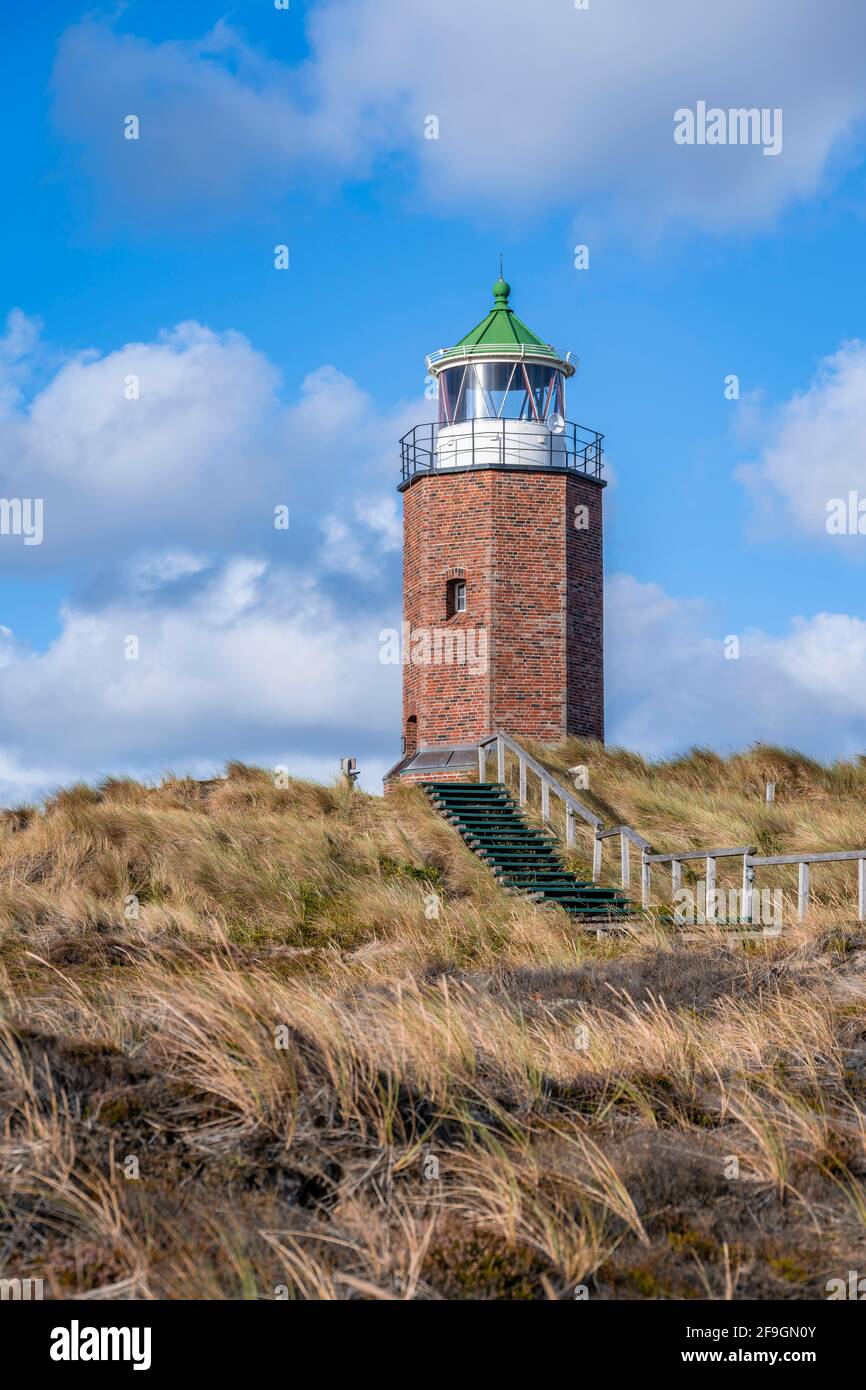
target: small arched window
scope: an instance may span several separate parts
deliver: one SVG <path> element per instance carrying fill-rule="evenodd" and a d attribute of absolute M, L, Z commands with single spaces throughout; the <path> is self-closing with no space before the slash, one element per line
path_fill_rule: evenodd
<path fill-rule="evenodd" d="M 457 614 L 467 612 L 467 596 L 466 581 L 462 579 L 455 579 L 448 582 L 446 596 L 446 611 L 449 618 Z"/>

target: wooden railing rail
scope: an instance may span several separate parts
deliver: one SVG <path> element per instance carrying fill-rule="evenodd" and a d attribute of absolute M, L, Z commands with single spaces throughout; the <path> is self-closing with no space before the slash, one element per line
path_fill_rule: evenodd
<path fill-rule="evenodd" d="M 514 754 L 518 764 L 519 801 L 522 806 L 527 803 L 527 778 L 530 771 L 539 779 L 542 819 L 550 823 L 550 796 L 558 797 L 565 808 L 566 844 L 571 849 L 575 843 L 575 816 L 579 817 L 594 828 L 592 879 L 597 882 L 601 875 L 603 842 L 617 835 L 620 840 L 620 875 L 622 888 L 629 889 L 631 875 L 630 846 L 634 845 L 641 853 L 641 906 L 649 907 L 652 865 L 670 864 L 672 893 L 682 888 L 682 863 L 704 859 L 706 868 L 707 920 L 714 920 L 716 897 L 716 863 L 719 858 L 742 857 L 742 917 L 747 923 L 754 920 L 755 873 L 758 868 L 790 864 L 798 866 L 797 916 L 802 921 L 807 912 L 810 898 L 810 865 L 815 864 L 854 861 L 858 862 L 858 921 L 866 921 L 866 849 L 759 856 L 752 846 L 723 847 L 656 854 L 649 842 L 629 825 L 605 827 L 602 820 L 579 801 L 541 764 L 508 735 L 498 732 L 478 744 L 479 780 L 486 781 L 487 755 L 495 749 L 497 760 L 497 779 L 505 783 L 506 753 Z"/>
<path fill-rule="evenodd" d="M 497 762 L 497 780 L 504 783 L 506 752 L 510 751 L 518 760 L 518 780 L 520 805 L 525 805 L 527 800 L 527 776 L 530 771 L 539 779 L 541 796 L 541 815 L 547 823 L 550 818 L 550 799 L 551 795 L 559 798 L 565 808 L 566 830 L 566 846 L 573 847 L 575 843 L 575 815 L 597 829 L 603 825 L 601 819 L 580 802 L 545 768 L 508 735 L 498 732 L 479 743 L 478 750 L 479 781 L 485 781 L 488 751 L 495 747 Z M 597 877 L 594 863 L 593 878 Z"/>

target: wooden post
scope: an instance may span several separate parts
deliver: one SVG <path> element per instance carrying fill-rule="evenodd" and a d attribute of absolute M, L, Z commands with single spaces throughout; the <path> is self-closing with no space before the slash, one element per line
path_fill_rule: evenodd
<path fill-rule="evenodd" d="M 766 804 L 774 803 L 776 784 L 777 783 L 768 781 L 766 782 L 765 797 Z"/>
<path fill-rule="evenodd" d="M 550 812 L 549 797 L 550 790 L 548 781 L 545 779 L 541 779 L 541 811 L 542 817 L 545 822 L 549 821 Z"/>
<path fill-rule="evenodd" d="M 676 894 L 680 889 L 682 884 L 682 862 L 673 858 L 671 862 L 671 872 L 672 894 Z"/>
<path fill-rule="evenodd" d="M 741 894 L 743 919 L 747 922 L 752 922 L 752 883 L 754 875 L 754 871 L 748 863 L 748 856 L 744 854 L 743 859 L 742 890 Z"/>
<path fill-rule="evenodd" d="M 629 842 L 627 837 L 622 831 L 620 835 L 621 845 L 621 879 L 623 888 L 629 888 L 630 884 L 630 851 Z"/>
<path fill-rule="evenodd" d="M 706 901 L 705 914 L 707 922 L 716 922 L 716 862 L 715 858 L 708 856 L 706 860 Z"/>
<path fill-rule="evenodd" d="M 593 852 L 593 860 L 592 877 L 594 882 L 600 880 L 602 864 L 602 850 L 603 840 L 597 830 L 594 837 Z"/>
<path fill-rule="evenodd" d="M 482 783 L 486 780 L 486 749 L 483 745 L 479 745 L 478 750 L 478 764 L 479 782 Z"/>
<path fill-rule="evenodd" d="M 858 920 L 863 921 L 866 917 L 866 858 L 860 858 L 858 861 Z"/>
<path fill-rule="evenodd" d="M 575 814 L 571 804 L 566 804 L 566 846 L 573 847 L 575 843 Z"/>
<path fill-rule="evenodd" d="M 798 904 L 797 911 L 799 920 L 804 920 L 808 907 L 810 887 L 810 867 L 808 863 L 801 862 L 798 866 Z"/>
<path fill-rule="evenodd" d="M 497 737 L 497 771 L 498 781 L 504 784 L 505 780 L 505 747 L 504 742 L 501 737 Z"/>
<path fill-rule="evenodd" d="M 527 768 L 525 758 L 519 756 L 519 799 L 520 805 L 525 805 L 527 798 Z"/>
<path fill-rule="evenodd" d="M 649 906 L 651 882 L 651 867 L 649 859 L 649 851 L 644 849 L 642 853 L 641 874 L 641 895 L 642 907 L 646 908 Z"/>

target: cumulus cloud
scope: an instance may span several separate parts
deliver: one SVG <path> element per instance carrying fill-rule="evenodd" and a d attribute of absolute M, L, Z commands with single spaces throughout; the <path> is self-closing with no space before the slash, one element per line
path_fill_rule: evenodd
<path fill-rule="evenodd" d="M 0 337 L 0 425 L 6 416 L 13 416 L 23 400 L 27 383 L 31 375 L 30 365 L 39 345 L 42 324 L 39 319 L 26 315 L 19 309 L 13 309 L 7 316 L 4 333 Z"/>
<path fill-rule="evenodd" d="M 381 414 L 355 382 L 327 365 L 308 373 L 295 398 L 285 401 L 276 369 L 242 336 L 187 323 L 105 354 L 85 350 L 58 362 L 38 342 L 36 326 L 17 313 L 0 343 L 0 446 L 4 495 L 44 498 L 44 544 L 25 548 L 19 535 L 0 534 L 0 572 L 26 579 L 51 565 L 69 577 L 72 593 L 61 614 L 61 633 L 45 652 L 32 651 L 4 626 L 0 631 L 0 798 L 33 796 L 77 777 L 119 770 L 150 776 L 167 766 L 211 773 L 225 758 L 242 757 L 328 778 L 341 752 L 359 755 L 366 783 L 374 786 L 399 746 L 399 670 L 380 664 L 378 633 L 399 621 L 399 518 L 394 491 L 401 412 Z M 346 546 L 328 528 L 328 517 L 352 521 Z M 289 507 L 289 530 L 274 527 L 274 507 Z M 34 362 L 41 385 L 28 392 Z M 341 593 L 339 577 L 349 574 L 352 584 Z"/>
<path fill-rule="evenodd" d="M 233 756 L 327 778 L 341 753 L 356 753 L 370 787 L 398 754 L 400 668 L 380 664 L 379 632 L 399 623 L 399 509 L 394 496 L 394 446 L 403 406 L 382 416 L 354 382 L 328 366 L 309 373 L 296 399 L 285 404 L 278 374 L 245 338 L 189 323 L 107 354 L 80 353 L 60 363 L 35 393 L 27 394 L 26 358 L 38 352 L 34 328 L 16 316 L 0 353 L 0 437 L 6 474 L 26 496 L 46 490 L 45 546 L 12 552 L 0 537 L 0 562 L 38 554 L 52 543 L 89 578 L 89 587 L 64 607 L 59 637 L 43 652 L 30 651 L 8 628 L 0 628 L 0 800 L 35 796 L 73 778 L 120 771 L 153 776 L 166 766 L 205 775 Z M 615 576 L 607 591 L 609 737 L 651 755 L 672 753 L 694 742 L 727 749 L 759 739 L 790 743 L 825 757 L 858 752 L 866 746 L 866 619 L 856 614 L 821 613 L 796 617 L 782 635 L 752 630 L 739 633 L 739 660 L 728 660 L 710 609 L 626 576 Z M 855 481 L 856 442 L 862 435 L 863 347 L 850 343 L 824 365 L 808 391 L 781 410 L 752 483 L 797 508 L 813 467 L 826 469 L 815 499 Z M 290 505 L 292 528 L 278 540 L 271 521 L 275 501 Z M 140 379 L 138 400 L 123 396 L 128 375 Z M 51 541 L 54 515 L 69 529 Z M 349 429 L 356 444 L 347 460 L 344 440 Z M 115 566 L 111 584 L 99 576 L 109 562 Z M 826 470 L 842 456 L 843 471 Z"/>
<path fill-rule="evenodd" d="M 866 437 L 866 344 L 851 340 L 821 362 L 811 383 L 754 427 L 762 429 L 765 436 L 758 463 L 743 466 L 737 473 L 750 491 L 763 523 L 776 518 L 776 531 L 785 527 L 810 536 L 828 538 L 828 523 L 839 510 L 833 501 L 844 503 L 843 525 L 849 522 L 849 492 L 855 492 L 866 508 L 866 459 L 863 454 Z M 852 531 L 831 531 L 835 545 L 845 541 L 862 551 L 864 542 L 857 528 L 860 521 L 855 502 Z M 866 532 L 866 515 L 861 519 Z"/>
<path fill-rule="evenodd" d="M 383 551 L 393 548 L 393 498 L 401 417 L 380 414 L 357 383 L 328 365 L 313 370 L 302 382 L 296 400 L 284 401 L 278 370 L 242 335 L 188 322 L 163 331 L 153 342 L 128 343 L 111 352 L 80 351 L 60 363 L 35 394 L 26 395 L 27 361 L 40 353 L 34 328 L 21 314 L 13 314 L 0 350 L 0 450 L 3 496 L 44 500 L 44 540 L 40 546 L 25 546 L 21 535 L 0 536 L 0 572 L 32 574 L 43 568 L 67 567 L 98 554 L 102 565 L 152 551 L 253 547 L 298 563 L 312 561 L 320 544 L 320 522 L 328 508 L 350 513 L 357 503 L 371 541 Z M 274 527 L 276 507 L 289 508 L 289 530 Z"/>
<path fill-rule="evenodd" d="M 402 549 L 402 520 L 395 498 L 387 497 L 373 501 L 355 500 L 349 516 L 330 513 L 323 519 L 322 526 L 324 541 L 321 554 L 324 568 L 334 572 L 341 572 L 361 578 L 371 578 L 381 566 L 381 557 Z"/>
<path fill-rule="evenodd" d="M 396 623 L 395 604 L 359 615 L 327 598 L 312 578 L 239 555 L 208 571 L 199 589 L 172 603 L 172 587 L 183 582 L 185 568 L 155 555 L 148 590 L 94 609 L 66 609 L 61 635 L 45 653 L 29 653 L 6 631 L 0 641 L 0 800 L 33 797 L 80 776 L 95 778 L 109 771 L 152 777 L 167 767 L 209 776 L 231 756 L 327 780 L 344 752 L 359 755 L 365 785 L 373 791 L 398 752 L 400 667 L 380 663 L 379 631 Z M 657 586 L 617 574 L 607 592 L 609 740 L 655 756 L 670 755 L 696 744 L 727 751 L 758 740 L 790 744 L 824 758 L 851 755 L 866 750 L 866 619 L 825 613 L 796 618 L 778 637 L 755 630 L 739 634 L 739 659 L 727 660 L 725 639 L 704 603 L 675 599 Z"/>
<path fill-rule="evenodd" d="M 794 746 L 817 756 L 832 758 L 866 751 L 866 621 L 863 617 L 825 613 L 794 617 L 787 632 L 775 636 L 753 628 L 738 634 L 712 633 L 712 615 L 702 602 L 676 600 L 659 587 L 619 574 L 607 584 L 607 622 L 608 740 L 658 757 L 697 745 L 728 751 L 758 740 Z M 738 649 L 725 640 L 736 635 Z M 725 653 L 739 651 L 735 660 Z"/>
<path fill-rule="evenodd" d="M 374 785 L 396 753 L 399 724 L 399 668 L 380 663 L 379 631 L 395 618 L 391 610 L 359 616 L 336 608 L 309 577 L 250 558 L 235 557 L 210 572 L 201 588 L 180 604 L 171 604 L 168 592 L 179 577 L 176 565 L 166 563 L 159 583 L 159 557 L 154 557 L 148 591 L 90 610 L 65 609 L 61 635 L 44 654 L 22 650 L 7 629 L 0 637 L 0 796 L 28 795 L 80 776 L 94 778 L 110 770 L 152 775 L 167 767 L 211 772 L 233 756 L 328 778 L 336 771 L 341 751 L 360 755 L 365 778 Z"/>
<path fill-rule="evenodd" d="M 852 158 L 854 131 L 866 112 L 866 84 L 861 57 L 866 37 L 866 12 L 848 0 L 762 0 L 731 0 L 723 6 L 696 6 L 692 0 L 613 0 L 581 10 L 566 3 L 542 7 L 519 0 L 447 0 L 436 7 L 419 0 L 323 0 L 308 13 L 309 57 L 293 65 L 264 58 L 224 21 L 200 40 L 149 42 L 91 18 L 69 27 L 61 42 L 53 76 L 58 131 L 76 146 L 103 194 L 138 221 L 183 207 L 227 213 L 246 204 L 244 193 L 279 196 L 301 178 L 307 190 L 318 177 L 363 179 L 395 155 L 409 159 L 431 204 L 473 211 L 482 205 L 521 216 L 547 206 L 610 205 L 640 229 L 680 216 L 711 229 L 764 222 L 793 200 L 816 191 L 831 164 Z M 723 108 L 781 108 L 784 146 L 777 158 L 765 158 L 757 146 L 675 146 L 674 112 L 702 100 Z M 140 140 L 124 141 L 121 124 L 126 113 L 140 117 Z M 434 115 L 439 138 L 425 140 L 425 121 Z"/>

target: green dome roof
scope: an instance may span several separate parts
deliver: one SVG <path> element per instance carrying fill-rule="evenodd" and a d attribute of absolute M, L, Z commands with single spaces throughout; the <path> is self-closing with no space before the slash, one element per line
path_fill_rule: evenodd
<path fill-rule="evenodd" d="M 453 347 L 433 355 L 436 361 L 471 356 L 496 355 L 499 351 L 511 357 L 517 348 L 522 355 L 566 361 L 553 347 L 534 334 L 509 305 L 511 287 L 502 277 L 493 286 L 494 306 L 481 321 Z"/>

